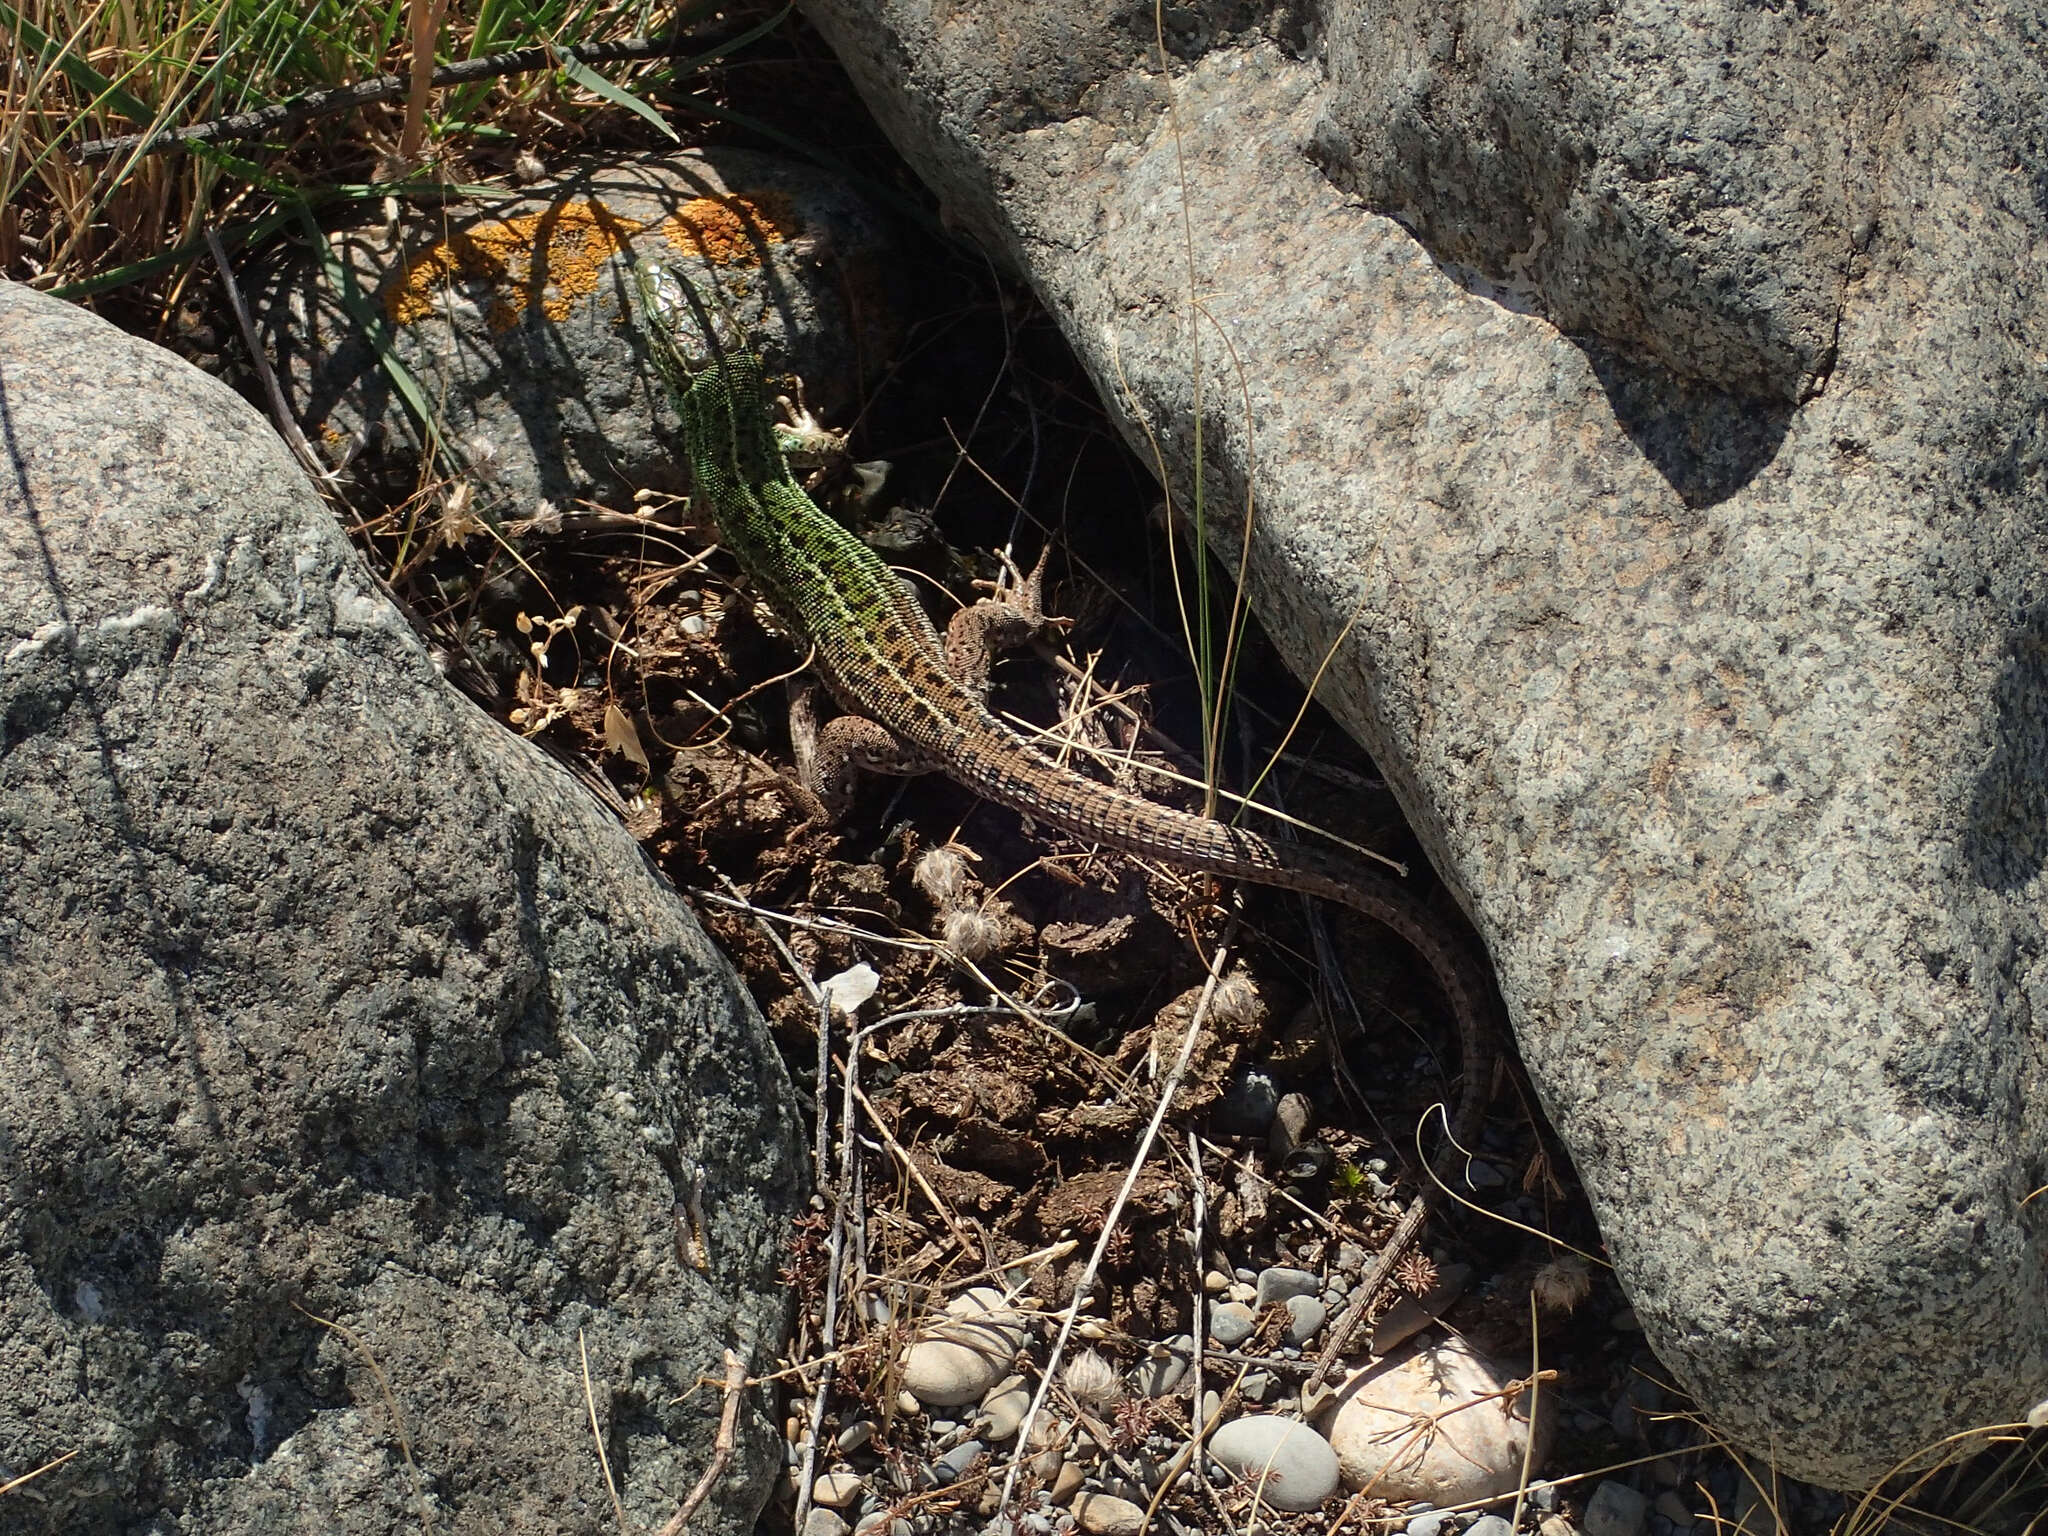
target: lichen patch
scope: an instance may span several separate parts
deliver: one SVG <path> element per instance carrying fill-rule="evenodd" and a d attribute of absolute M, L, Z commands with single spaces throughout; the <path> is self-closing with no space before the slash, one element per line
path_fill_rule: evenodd
<path fill-rule="evenodd" d="M 762 265 L 766 247 L 779 244 L 796 232 L 799 222 L 790 201 L 779 193 L 757 192 L 749 196 L 701 197 L 686 203 L 661 225 L 661 235 L 679 251 L 697 254 L 716 266 Z"/>
<path fill-rule="evenodd" d="M 583 199 L 565 202 L 539 212 L 482 221 L 431 246 L 410 261 L 385 296 L 386 311 L 395 324 L 409 324 L 434 312 L 438 293 L 455 282 L 480 285 L 490 292 L 485 320 L 494 332 L 512 329 L 523 315 L 538 311 L 556 322 L 566 318 L 576 303 L 595 292 L 602 268 L 644 224 L 617 214 L 600 201 Z"/>
<path fill-rule="evenodd" d="M 433 313 L 441 292 L 456 284 L 485 290 L 486 322 L 493 331 L 508 330 L 536 311 L 555 321 L 565 320 L 576 304 L 596 291 L 602 269 L 646 224 L 618 214 L 596 199 L 576 199 L 533 213 L 483 220 L 432 245 L 410 260 L 385 295 L 385 310 L 394 324 L 410 324 Z M 691 199 L 661 223 L 659 233 L 672 247 L 720 266 L 760 266 L 767 249 L 788 239 L 799 225 L 790 201 L 776 192 Z"/>

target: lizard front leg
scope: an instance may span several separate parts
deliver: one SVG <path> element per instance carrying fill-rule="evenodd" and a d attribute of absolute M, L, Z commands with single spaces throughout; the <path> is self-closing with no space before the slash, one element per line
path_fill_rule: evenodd
<path fill-rule="evenodd" d="M 947 669 L 956 679 L 985 699 L 989 688 L 989 674 L 995 656 L 1033 643 L 1048 629 L 1065 629 L 1072 621 L 1045 615 L 1042 604 L 1042 582 L 1050 551 L 1049 545 L 1028 575 L 1021 575 L 1005 555 L 1003 559 L 1004 578 L 996 583 L 992 595 L 956 612 L 946 627 L 945 648 Z"/>

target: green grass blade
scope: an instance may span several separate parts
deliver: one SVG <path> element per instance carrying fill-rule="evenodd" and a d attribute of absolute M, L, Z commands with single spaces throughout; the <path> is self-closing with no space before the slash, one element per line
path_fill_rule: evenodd
<path fill-rule="evenodd" d="M 580 87 L 636 114 L 654 126 L 673 142 L 680 144 L 680 137 L 652 104 L 608 79 L 576 58 L 551 46 L 557 62 L 566 77 Z"/>

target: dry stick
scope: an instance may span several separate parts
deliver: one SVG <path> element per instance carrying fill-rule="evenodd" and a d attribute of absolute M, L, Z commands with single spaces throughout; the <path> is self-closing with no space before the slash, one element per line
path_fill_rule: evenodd
<path fill-rule="evenodd" d="M 407 99 L 398 152 L 399 161 L 408 168 L 416 163 L 424 135 L 426 110 L 431 96 L 435 34 L 439 26 L 444 0 L 409 0 L 411 54 L 407 75 Z"/>
<path fill-rule="evenodd" d="M 176 129 L 81 142 L 72 149 L 72 156 L 83 163 L 131 153 L 140 158 L 189 144 L 227 142 L 255 138 L 317 118 L 405 97 L 411 87 L 410 75 L 387 75 L 345 86 L 312 92 L 285 102 Z M 634 36 L 613 43 L 526 47 L 435 68 L 428 80 L 436 88 L 555 68 L 564 57 L 588 64 L 631 61 L 673 56 L 687 44 L 702 44 L 705 51 L 716 51 L 722 45 L 714 39 Z"/>
<path fill-rule="evenodd" d="M 1333 1331 L 1301 1393 L 1300 1406 L 1305 1419 L 1316 1412 L 1318 1393 L 1368 1314 L 1379 1291 L 1431 1213 L 1433 1202 L 1429 1197 L 1428 1184 L 1414 1196 L 1382 1248 L 1377 1259 L 1360 1282 L 1353 1299 Z M 1425 1161 L 1425 1178 L 1434 1179 L 1436 1170 Z"/>
<path fill-rule="evenodd" d="M 833 1218 L 828 1243 L 828 1268 L 818 1348 L 824 1357 L 812 1398 L 801 1455 L 793 1529 L 802 1531 L 811 1505 L 813 1480 L 824 1414 L 835 1372 L 832 1357 L 837 1341 L 837 1323 L 848 1191 L 851 1178 L 853 1093 L 862 1031 L 856 1028 L 850 1034 L 844 1071 L 838 1184 L 833 1197 Z M 829 993 L 818 992 L 819 1057 L 817 1067 L 817 1183 L 825 1185 L 825 1163 L 829 1147 L 830 1027 L 831 1003 Z"/>
<path fill-rule="evenodd" d="M 335 476 L 323 466 L 292 415 L 274 371 L 262 345 L 216 229 L 209 223 L 203 232 L 224 291 L 240 331 L 279 432 L 306 473 L 323 492 L 333 494 Z"/>
<path fill-rule="evenodd" d="M 1158 1101 L 1121 1186 L 1103 1222 L 1102 1229 L 1077 1284 L 1033 1399 L 1018 1431 L 1018 1446 L 1026 1447 L 1076 1323 L 1125 1206 L 1140 1175 L 1189 1064 L 1240 923 L 1240 913 L 1234 911 L 1213 956 L 1205 984 L 1191 1017 L 1174 1065 L 1160 1084 Z M 1022 1454 L 1010 1462 L 998 1503 L 998 1511 L 1009 1508 L 1019 1470 L 1030 1457 Z"/>
<path fill-rule="evenodd" d="M 599 1422 L 590 1377 L 584 1331 L 578 1328 L 578 1341 L 583 1389 L 595 1447 L 605 1485 L 615 1513 L 621 1536 L 630 1536 L 630 1528 L 611 1472 L 602 1429 Z"/>
<path fill-rule="evenodd" d="M 714 1439 L 711 1456 L 699 1480 L 674 1515 L 661 1529 L 659 1536 L 682 1536 L 688 1521 L 708 1495 L 713 1485 L 729 1463 L 735 1448 L 736 1424 L 741 1397 L 747 1383 L 747 1374 L 743 1362 L 734 1350 L 727 1348 L 724 1353 L 726 1371 L 723 1406 L 719 1428 Z"/>
<path fill-rule="evenodd" d="M 1194 1282 L 1191 1307 L 1193 1339 L 1200 1341 L 1208 1337 L 1207 1329 L 1205 1280 L 1207 1269 L 1203 1248 L 1203 1235 L 1206 1213 L 1206 1177 L 1201 1158 L 1198 1135 L 1191 1129 L 1187 1132 L 1188 1152 L 1192 1167 L 1191 1238 Z M 1203 1399 L 1203 1351 L 1197 1343 L 1192 1360 L 1192 1400 L 1197 1443 L 1201 1435 L 1199 1420 Z M 1162 1487 L 1170 1486 L 1170 1479 L 1162 1482 Z"/>
<path fill-rule="evenodd" d="M 80 1454 L 80 1448 L 74 1448 L 26 1473 L 0 1484 L 0 1495 L 3 1495 L 62 1465 Z"/>

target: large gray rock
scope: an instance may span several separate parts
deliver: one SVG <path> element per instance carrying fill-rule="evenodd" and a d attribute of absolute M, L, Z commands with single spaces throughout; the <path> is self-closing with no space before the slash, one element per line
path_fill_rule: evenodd
<path fill-rule="evenodd" d="M 1371 749 L 1493 951 L 1533 1078 L 1591 1193 L 1615 1262 L 1655 1347 L 1725 1433 L 1798 1476 L 1852 1486 L 1958 1427 L 2012 1418 L 2048 1390 L 2048 1200 L 2021 1201 L 2048 1178 L 2048 981 L 2041 916 L 2048 833 L 2048 467 L 2043 460 L 2048 85 L 2029 13 L 1566 0 L 1539 7 L 1327 0 L 1256 19 L 1248 7 L 1171 10 L 1175 117 L 1152 70 L 1151 7 L 935 8 L 909 0 L 806 0 L 885 127 L 962 224 L 1038 287 L 1137 441 L 1142 412 L 1186 495 L 1199 354 L 1213 547 L 1234 559 L 1247 490 L 1259 511 L 1245 579 L 1257 608 L 1305 673 L 1337 647 L 1322 696 Z M 1190 334 L 1190 281 L 1206 316 Z"/>
<path fill-rule="evenodd" d="M 758 1370 L 775 1358 L 788 1301 L 773 1279 L 802 1167 L 783 1069 L 734 976 L 622 829 L 542 754 L 490 723 L 443 682 L 262 419 L 218 382 L 68 306 L 0 284 L 0 1066 L 0 1482 L 70 1451 L 74 1458 L 0 1500 L 0 1532 L 394 1532 L 616 1531 L 585 1403 L 584 1368 L 612 1470 L 636 1530 L 665 1521 L 708 1458 L 728 1345 Z M 691 1531 L 747 1532 L 780 1464 L 780 1438 L 752 1397 L 734 1462 Z M 685 1262 L 676 1210 L 692 1165 L 704 1168 L 709 1269 Z"/>

